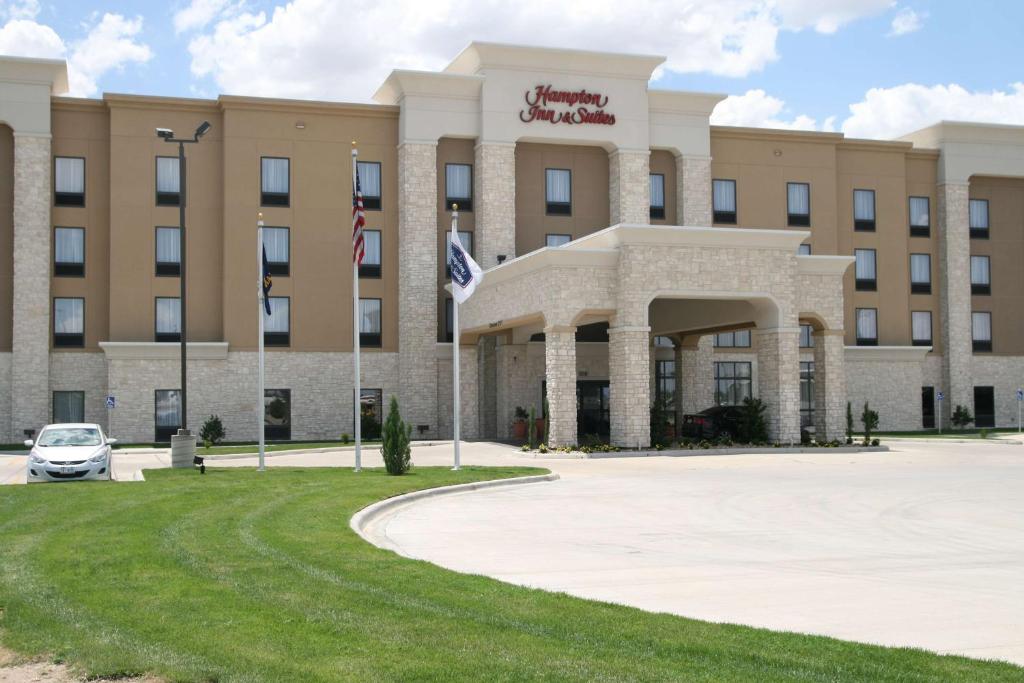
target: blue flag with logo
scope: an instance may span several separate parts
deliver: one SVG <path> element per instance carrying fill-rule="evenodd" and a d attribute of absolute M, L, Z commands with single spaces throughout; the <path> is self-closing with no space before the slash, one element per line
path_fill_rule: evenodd
<path fill-rule="evenodd" d="M 456 230 L 453 224 L 451 236 L 451 249 L 449 259 L 449 264 L 452 281 L 453 296 L 458 304 L 464 303 L 473 293 L 476 287 L 482 280 L 483 274 L 481 269 L 463 247 Z"/>
<path fill-rule="evenodd" d="M 262 248 L 262 287 L 264 306 L 266 315 L 271 315 L 271 309 L 269 301 L 269 293 L 272 287 L 272 277 L 270 273 L 265 247 L 265 244 Z"/>

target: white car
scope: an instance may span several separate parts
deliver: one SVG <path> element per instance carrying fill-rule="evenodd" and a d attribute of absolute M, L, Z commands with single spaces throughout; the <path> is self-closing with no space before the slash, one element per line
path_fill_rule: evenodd
<path fill-rule="evenodd" d="M 28 463 L 27 483 L 84 480 L 111 480 L 111 446 L 118 440 L 107 438 L 99 424 L 75 423 L 71 424 L 54 424 L 45 426 L 35 440 L 25 440 L 25 445 L 31 447 Z"/>

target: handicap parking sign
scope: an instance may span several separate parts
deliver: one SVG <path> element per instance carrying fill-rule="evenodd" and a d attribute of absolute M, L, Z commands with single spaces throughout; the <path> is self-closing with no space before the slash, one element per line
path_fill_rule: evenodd
<path fill-rule="evenodd" d="M 944 400 L 944 396 L 943 392 L 939 391 L 936 397 L 938 401 L 942 401 Z"/>
<path fill-rule="evenodd" d="M 106 406 L 108 409 L 112 409 L 116 407 L 116 398 L 112 395 L 107 395 L 106 398 Z"/>
<path fill-rule="evenodd" d="M 1024 401 L 1024 389 L 1019 389 L 1016 391 L 1016 395 L 1017 401 Z"/>

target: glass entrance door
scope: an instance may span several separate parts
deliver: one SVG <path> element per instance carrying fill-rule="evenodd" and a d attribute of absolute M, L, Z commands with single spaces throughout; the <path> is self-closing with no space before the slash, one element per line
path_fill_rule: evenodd
<path fill-rule="evenodd" d="M 584 380 L 577 382 L 577 438 L 582 444 L 589 437 L 596 437 L 602 441 L 607 441 L 610 436 L 609 391 L 609 380 Z"/>

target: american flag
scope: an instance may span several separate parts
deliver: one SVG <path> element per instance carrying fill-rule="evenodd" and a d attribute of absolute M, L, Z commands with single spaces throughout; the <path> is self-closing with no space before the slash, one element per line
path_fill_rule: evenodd
<path fill-rule="evenodd" d="M 355 179 L 353 198 L 353 259 L 356 266 L 360 265 L 364 257 L 364 243 L 363 230 L 365 226 L 365 215 L 360 183 L 357 171 Z"/>

